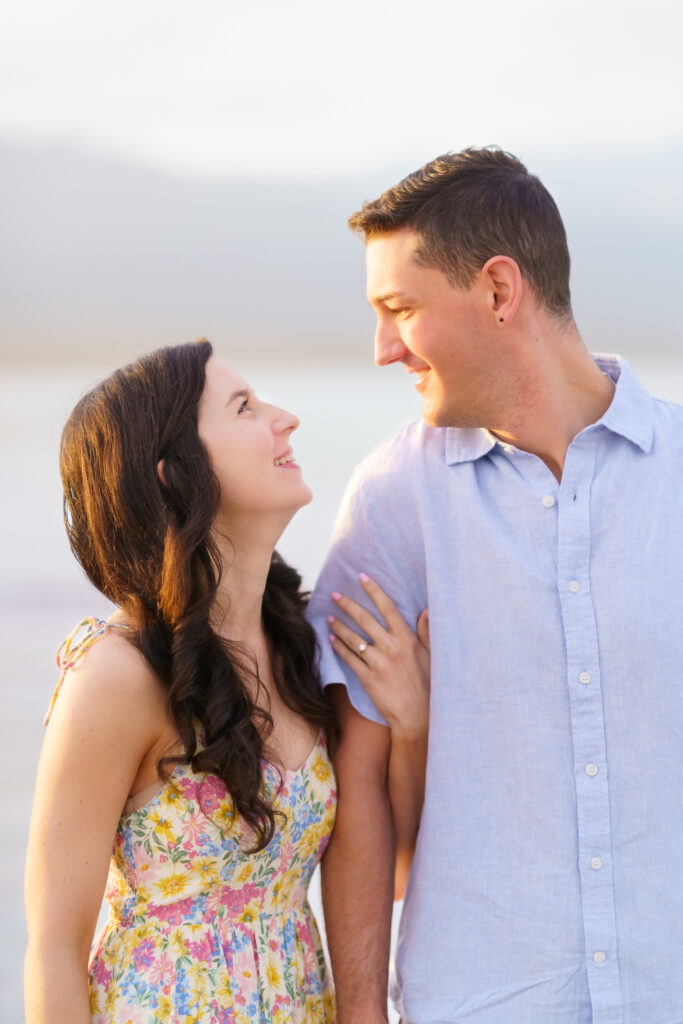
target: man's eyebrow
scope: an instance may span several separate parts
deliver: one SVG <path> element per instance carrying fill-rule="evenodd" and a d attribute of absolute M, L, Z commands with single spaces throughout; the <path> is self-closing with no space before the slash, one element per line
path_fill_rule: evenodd
<path fill-rule="evenodd" d="M 227 402 L 228 405 L 233 402 L 236 398 L 240 397 L 245 399 L 249 399 L 250 393 L 248 389 L 241 389 L 232 393 Z"/>
<path fill-rule="evenodd" d="M 368 299 L 369 303 L 371 304 L 375 303 L 380 304 L 392 299 L 403 299 L 407 298 L 406 294 L 399 291 L 390 291 Z"/>

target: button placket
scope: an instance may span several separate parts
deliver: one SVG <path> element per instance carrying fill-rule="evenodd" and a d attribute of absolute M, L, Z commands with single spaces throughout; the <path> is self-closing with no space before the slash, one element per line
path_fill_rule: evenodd
<path fill-rule="evenodd" d="M 613 952 L 617 946 L 611 859 L 596 854 L 611 851 L 611 831 L 604 712 L 599 668 L 600 664 L 596 619 L 590 580 L 590 495 L 596 450 L 587 437 L 580 446 L 569 446 L 558 503 L 558 583 L 567 657 L 567 678 L 575 768 L 580 872 L 582 877 L 581 897 L 587 958 L 590 965 L 588 976 L 594 1024 L 622 1019 L 613 1015 L 620 988 L 618 961 Z"/>

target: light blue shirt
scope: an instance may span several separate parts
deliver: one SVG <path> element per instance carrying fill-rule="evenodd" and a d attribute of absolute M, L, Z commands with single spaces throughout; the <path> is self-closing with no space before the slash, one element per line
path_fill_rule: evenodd
<path fill-rule="evenodd" d="M 319 631 L 324 683 L 345 682 L 354 707 L 370 720 L 383 721 L 352 673 L 333 656 L 327 638 L 332 589 L 362 598 L 356 575 L 365 570 L 383 586 L 410 624 L 429 606 L 432 657 L 431 724 L 424 810 L 398 941 L 395 999 L 404 1021 L 416 1024 L 679 1024 L 683 1021 L 683 408 L 651 398 L 622 359 L 596 356 L 599 366 L 617 382 L 615 397 L 602 419 L 582 431 L 569 446 L 561 484 L 539 458 L 499 442 L 486 430 L 410 426 L 367 458 L 350 482 L 309 612 Z"/>

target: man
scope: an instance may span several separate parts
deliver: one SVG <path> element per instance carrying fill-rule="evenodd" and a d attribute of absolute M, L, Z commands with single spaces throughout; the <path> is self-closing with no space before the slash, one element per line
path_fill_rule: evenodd
<path fill-rule="evenodd" d="M 566 236 L 553 198 L 517 159 L 495 148 L 441 156 L 362 208 L 349 222 L 366 237 L 368 298 L 377 316 L 376 363 L 404 363 L 422 397 L 423 422 L 411 425 L 362 463 L 350 484 L 311 608 L 324 648 L 323 674 L 337 707 L 342 732 L 336 759 L 340 797 L 338 823 L 324 866 L 325 911 L 338 995 L 339 1024 L 385 1022 L 393 836 L 385 786 L 390 733 L 356 679 L 331 653 L 325 616 L 335 611 L 332 590 L 363 600 L 356 574 L 366 572 L 387 591 L 408 623 L 429 606 L 432 666 L 429 748 L 424 806 L 398 941 L 396 1001 L 405 1024 L 668 1024 L 683 1020 L 683 409 L 650 398 L 621 358 L 589 356 L 572 317 Z"/>

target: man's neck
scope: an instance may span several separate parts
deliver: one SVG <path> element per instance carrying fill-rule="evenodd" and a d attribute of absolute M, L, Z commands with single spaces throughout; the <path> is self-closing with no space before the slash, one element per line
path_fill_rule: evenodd
<path fill-rule="evenodd" d="M 506 417 L 497 425 L 489 428 L 498 439 L 535 455 L 545 463 L 557 479 L 561 479 L 567 450 L 572 441 L 582 430 L 602 417 L 611 403 L 615 388 L 613 381 L 602 372 L 577 336 L 570 344 L 565 341 L 556 347 L 547 343 L 525 369 L 524 401 L 513 401 Z"/>

